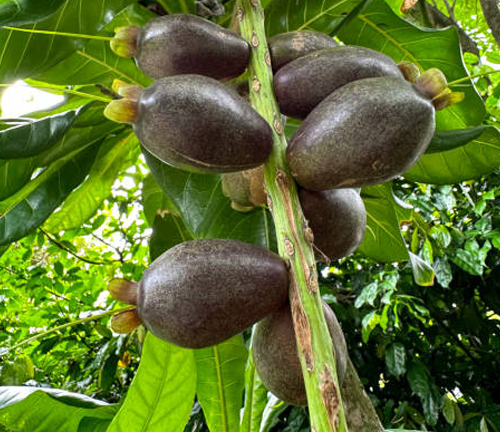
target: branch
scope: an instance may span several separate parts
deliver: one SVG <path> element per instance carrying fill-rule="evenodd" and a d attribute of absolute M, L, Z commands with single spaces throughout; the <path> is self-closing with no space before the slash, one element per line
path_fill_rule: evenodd
<path fill-rule="evenodd" d="M 302 213 L 295 183 L 289 172 L 285 159 L 286 143 L 280 111 L 274 96 L 270 57 L 265 35 L 263 10 L 258 0 L 237 0 L 237 16 L 242 36 L 250 43 L 252 54 L 248 70 L 249 77 L 250 99 L 253 107 L 266 119 L 273 129 L 274 139 L 274 149 L 265 167 L 265 176 L 269 207 L 272 213 L 276 229 L 277 242 L 280 256 L 290 264 L 290 301 L 299 354 L 303 372 L 310 414 L 311 430 L 319 432 L 349 432 L 338 382 L 331 340 L 323 314 L 316 264 L 307 224 Z M 373 408 L 366 395 L 362 395 L 362 385 L 352 367 L 350 384 L 361 390 L 355 395 L 363 401 L 353 400 L 351 405 L 357 408 L 369 421 L 363 422 L 364 430 L 354 426 L 350 432 L 379 432 L 383 429 Z"/>
<path fill-rule="evenodd" d="M 497 0 L 480 0 L 481 7 L 486 21 L 488 25 L 497 44 L 500 46 L 500 13 Z"/>
<path fill-rule="evenodd" d="M 46 231 L 41 228 L 39 228 L 42 233 L 46 236 L 48 240 L 56 245 L 56 246 L 65 251 L 79 260 L 90 264 L 101 265 L 109 265 L 112 263 L 108 262 L 103 262 L 93 261 L 87 258 L 81 257 L 72 251 L 64 245 L 54 238 L 49 235 Z"/>

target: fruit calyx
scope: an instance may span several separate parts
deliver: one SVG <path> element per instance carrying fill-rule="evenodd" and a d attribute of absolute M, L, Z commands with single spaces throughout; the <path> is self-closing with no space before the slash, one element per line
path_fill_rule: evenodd
<path fill-rule="evenodd" d="M 126 334 L 130 333 L 143 323 L 142 322 L 138 315 L 137 309 L 133 309 L 118 313 L 111 318 L 111 327 L 114 332 L 122 334 Z"/>
<path fill-rule="evenodd" d="M 130 99 L 136 101 L 138 101 L 144 89 L 140 86 L 135 84 L 130 84 L 119 79 L 115 79 L 112 84 L 112 90 L 116 93 L 124 98 Z"/>
<path fill-rule="evenodd" d="M 410 62 L 403 61 L 397 64 L 397 65 L 399 69 L 402 73 L 404 77 L 408 82 L 415 83 L 420 76 L 420 70 L 415 64 Z"/>
<path fill-rule="evenodd" d="M 110 102 L 107 106 L 104 111 L 104 116 L 110 120 L 119 123 L 126 123 L 133 124 L 137 118 L 138 112 L 138 104 L 137 100 L 126 98 L 121 98 L 123 99 L 114 100 Z"/>
<path fill-rule="evenodd" d="M 110 46 L 113 52 L 119 56 L 127 58 L 134 57 L 137 53 L 137 42 L 140 30 L 140 28 L 136 26 L 123 26 L 114 29 L 115 35 L 110 42 Z"/>
<path fill-rule="evenodd" d="M 417 89 L 431 99 L 435 109 L 439 111 L 463 100 L 465 94 L 461 92 L 452 92 L 448 87 L 447 79 L 446 78 L 442 71 L 436 68 L 431 68 L 424 72 L 414 83 Z"/>
<path fill-rule="evenodd" d="M 138 283 L 119 278 L 117 278 L 110 281 L 108 285 L 108 289 L 111 295 L 114 299 L 127 304 L 132 305 L 137 305 L 137 299 Z"/>

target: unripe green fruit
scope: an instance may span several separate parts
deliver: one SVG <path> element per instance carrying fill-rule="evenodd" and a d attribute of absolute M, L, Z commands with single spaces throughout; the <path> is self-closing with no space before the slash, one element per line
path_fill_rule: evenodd
<path fill-rule="evenodd" d="M 379 77 L 355 81 L 344 86 L 335 91 L 314 109 L 292 137 L 286 153 L 287 161 L 293 175 L 298 183 L 306 189 L 319 191 L 337 188 L 358 187 L 385 182 L 407 171 L 424 153 L 432 137 L 435 126 L 435 111 L 430 97 L 421 92 L 415 84 L 411 84 L 400 78 L 388 77 Z"/>
<path fill-rule="evenodd" d="M 266 388 L 279 398 L 292 405 L 307 405 L 306 392 L 300 363 L 298 355 L 292 317 L 289 304 L 284 304 L 280 309 L 257 324 L 253 338 L 253 356 L 256 369 Z M 323 310 L 332 341 L 336 363 L 337 376 L 341 384 L 347 369 L 347 348 L 343 334 L 335 315 L 329 306 L 323 301 Z"/>
<path fill-rule="evenodd" d="M 180 75 L 161 79 L 144 89 L 137 102 L 126 99 L 121 99 L 111 102 L 105 112 L 109 119 L 120 121 L 120 110 L 123 105 L 130 115 L 124 115 L 124 120 L 133 123 L 134 131 L 142 145 L 158 159 L 175 167 L 194 172 L 231 172 L 249 169 L 264 164 L 272 150 L 273 138 L 270 126 L 253 108 L 233 90 L 214 79 L 198 75 Z"/>
<path fill-rule="evenodd" d="M 173 247 L 157 258 L 145 272 L 139 286 L 137 308 L 139 316 L 146 327 L 157 337 L 177 345 L 190 348 L 200 348 L 215 345 L 237 334 L 277 309 L 286 302 L 288 290 L 288 272 L 284 263 L 276 254 L 257 246 L 233 240 L 210 239 L 185 242 Z"/>
<path fill-rule="evenodd" d="M 159 17 L 152 19 L 139 30 L 135 32 L 131 31 L 129 27 L 120 28 L 111 44 L 112 48 L 118 55 L 135 57 L 138 67 L 148 76 L 154 79 L 181 74 L 199 74 L 219 79 L 236 77 L 244 72 L 248 64 L 250 53 L 249 45 L 244 39 L 229 30 L 197 16 L 188 14 L 174 14 Z"/>
<path fill-rule="evenodd" d="M 322 254 L 331 259 L 338 259 L 350 255 L 362 242 L 366 226 L 366 211 L 362 199 L 354 189 L 337 189 L 318 192 L 302 189 L 299 193 L 300 202 L 304 214 L 314 235 L 314 245 L 321 252 L 317 254 L 320 258 Z"/>
<path fill-rule="evenodd" d="M 365 78 L 387 76 L 396 77 L 404 80 L 403 75 L 394 61 L 386 55 L 367 48 L 354 46 L 338 46 L 338 47 L 321 50 L 296 59 L 279 70 L 274 78 L 274 89 L 281 113 L 288 116 L 304 120 L 316 106 L 335 90 L 351 82 Z"/>
<path fill-rule="evenodd" d="M 316 51 L 337 46 L 337 44 L 332 37 L 320 32 L 309 30 L 295 31 L 275 35 L 268 40 L 269 49 L 271 57 L 273 73 L 275 73 L 286 64 L 298 58 Z"/>

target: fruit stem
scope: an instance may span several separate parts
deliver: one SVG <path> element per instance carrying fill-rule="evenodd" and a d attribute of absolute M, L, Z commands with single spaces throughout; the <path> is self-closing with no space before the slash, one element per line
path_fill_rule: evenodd
<path fill-rule="evenodd" d="M 45 85 L 27 85 L 27 87 L 31 87 L 42 90 L 47 90 L 58 91 L 66 94 L 70 94 L 82 97 L 91 100 L 103 102 L 108 103 L 112 101 L 112 99 L 100 96 L 85 93 L 74 90 L 67 89 L 61 88 L 57 85 L 52 86 L 46 82 Z M 1 83 L 0 88 L 7 88 L 13 85 L 11 84 L 5 84 Z"/>
<path fill-rule="evenodd" d="M 269 206 L 272 212 L 276 230 L 279 253 L 284 260 L 290 263 L 290 300 L 300 358 L 304 376 L 311 421 L 311 430 L 326 432 L 347 432 L 348 430 L 339 388 L 331 340 L 323 313 L 314 254 L 306 233 L 307 226 L 301 210 L 296 186 L 290 174 L 285 161 L 286 140 L 280 114 L 273 91 L 273 81 L 269 51 L 265 35 L 263 12 L 259 0 L 238 0 L 236 16 L 240 26 L 242 37 L 249 42 L 252 52 L 248 70 L 251 104 L 272 126 L 274 138 L 274 149 L 265 167 L 266 186 L 269 194 Z"/>
<path fill-rule="evenodd" d="M 36 34 L 53 35 L 60 36 L 77 38 L 90 39 L 110 42 L 114 38 L 103 36 L 93 35 L 70 33 L 64 32 L 60 32 L 48 30 L 40 30 L 19 28 L 17 27 L 4 26 L 0 28 L 15 31 Z"/>
<path fill-rule="evenodd" d="M 500 70 L 495 70 L 493 71 L 485 72 L 473 75 L 472 75 L 458 79 L 449 83 L 448 82 L 448 87 L 454 86 L 463 82 L 466 82 L 476 78 L 480 78 L 486 76 L 498 73 L 500 73 Z"/>
<path fill-rule="evenodd" d="M 23 345 L 28 344 L 46 336 L 50 334 L 64 329 L 70 327 L 87 322 L 101 319 L 122 312 L 130 310 L 135 308 L 135 306 L 126 306 L 121 308 L 115 309 L 98 314 L 83 318 L 78 319 L 62 325 L 55 327 L 26 339 L 10 347 L 1 350 L 0 355 L 3 355 Z"/>

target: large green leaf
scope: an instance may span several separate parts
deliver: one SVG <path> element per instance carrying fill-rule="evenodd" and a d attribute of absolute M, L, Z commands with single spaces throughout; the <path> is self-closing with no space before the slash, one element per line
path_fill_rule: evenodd
<path fill-rule="evenodd" d="M 211 432 L 237 432 L 239 428 L 240 416 L 244 384 L 245 365 L 248 354 L 241 335 L 237 335 L 226 341 L 214 346 L 194 351 L 197 365 L 197 398 L 204 412 L 207 424 Z"/>
<path fill-rule="evenodd" d="M 153 232 L 150 238 L 149 248 L 151 260 L 153 261 L 164 252 L 174 246 L 185 241 L 192 240 L 192 236 L 186 228 L 182 219 L 179 215 L 167 210 L 163 210 L 156 214 L 153 224 L 152 223 Z"/>
<path fill-rule="evenodd" d="M 143 180 L 142 193 L 142 197 L 143 211 L 150 226 L 152 226 L 158 213 L 162 213 L 165 209 L 173 212 L 178 213 L 178 211 L 173 204 L 165 194 L 151 174 L 150 174 Z"/>
<path fill-rule="evenodd" d="M 448 151 L 460 147 L 481 136 L 481 135 L 486 129 L 493 128 L 492 126 L 483 125 L 471 128 L 446 131 L 436 131 L 433 136 L 426 151 L 426 154 Z"/>
<path fill-rule="evenodd" d="M 106 141 L 101 147 L 87 179 L 68 198 L 57 212 L 53 213 L 45 223 L 45 227 L 48 231 L 57 232 L 64 230 L 80 228 L 99 208 L 104 200 L 111 192 L 111 188 L 118 174 L 123 168 L 125 164 L 130 164 L 138 155 L 138 143 L 134 134 L 127 130 L 121 134 Z"/>
<path fill-rule="evenodd" d="M 242 417 L 240 427 L 240 432 L 258 432 L 260 431 L 263 418 L 263 414 L 267 404 L 268 399 L 267 398 L 268 393 L 256 371 L 251 350 L 250 350 L 248 357 L 245 373 L 245 395 L 243 416 Z"/>
<path fill-rule="evenodd" d="M 80 114 L 85 107 L 76 110 L 72 110 L 59 114 L 39 119 L 27 119 L 19 125 L 0 131 L 0 159 L 25 158 L 36 155 L 47 149 L 59 141 L 72 125 L 75 120 Z"/>
<path fill-rule="evenodd" d="M 397 208 L 402 206 L 395 200 L 389 182 L 381 185 L 367 187 L 363 188 L 361 193 L 367 214 L 367 226 L 364 239 L 358 250 L 358 251 L 380 262 L 407 261 L 409 258 L 408 251 L 400 230 L 400 223 L 398 217 Z"/>
<path fill-rule="evenodd" d="M 24 0 L 11 0 L 0 5 L 0 26 L 17 26 L 39 22 L 55 13 L 60 6 L 64 3 L 64 0 L 46 0 L 42 1 Z"/>
<path fill-rule="evenodd" d="M 112 418 L 117 408 L 110 406 L 86 396 L 53 389 L 44 389 L 24 387 L 8 387 L 0 387 L 0 425 L 10 431 L 45 432 L 49 431 L 68 432 L 78 432 L 81 420 L 88 415 L 103 420 Z"/>
<path fill-rule="evenodd" d="M 366 3 L 366 0 L 305 0 L 298 2 L 295 0 L 273 0 L 266 9 L 266 31 L 269 36 L 280 33 L 297 30 L 314 29 L 329 34 L 335 33 L 351 11 L 360 5 Z"/>
<path fill-rule="evenodd" d="M 338 35 L 342 41 L 348 44 L 365 46 L 384 53 L 392 58 L 397 62 L 405 60 L 414 63 L 423 71 L 433 67 L 441 69 L 450 82 L 468 75 L 463 63 L 457 31 L 453 27 L 439 30 L 422 29 L 413 25 L 396 15 L 384 0 L 374 0 L 365 8 L 348 24 L 341 29 Z M 436 114 L 437 130 L 461 129 L 481 124 L 486 114 L 484 104 L 471 83 L 469 82 L 460 87 L 460 91 L 465 92 L 465 101 L 441 111 Z"/>
<path fill-rule="evenodd" d="M 18 79 L 37 75 L 53 66 L 84 45 L 84 40 L 80 38 L 73 38 L 51 35 L 39 35 L 3 29 L 0 32 L 0 82 L 11 82 Z M 114 16 L 124 8 L 133 2 L 133 0 L 86 0 L 83 5 L 81 1 L 66 0 L 55 14 L 45 20 L 26 28 L 84 34 L 94 34 L 102 28 Z"/>
<path fill-rule="evenodd" d="M 500 133 L 498 129 L 494 127 L 488 127 L 482 132 L 480 136 L 468 144 L 452 150 L 424 155 L 411 170 L 403 175 L 409 180 L 425 183 L 446 184 L 456 183 L 485 175 L 497 169 L 500 165 Z"/>
<path fill-rule="evenodd" d="M 147 85 L 151 82 L 137 67 L 133 59 L 129 59 L 118 56 L 111 51 L 109 42 L 103 41 L 90 40 L 83 47 L 49 70 L 37 76 L 37 80 L 58 84 L 72 85 L 97 83 L 110 86 L 113 80 L 117 78 L 132 83 Z M 108 35 L 113 34 L 115 28 L 128 25 L 134 25 L 141 26 L 155 16 L 151 11 L 139 5 L 135 4 L 128 7 L 113 19 L 99 34 Z"/>
<path fill-rule="evenodd" d="M 61 159 L 43 172 L 38 177 L 25 187 L 33 190 L 29 194 L 16 202 L 12 207 L 7 208 L 5 212 L 0 218 L 0 245 L 7 244 L 23 237 L 41 225 L 69 194 L 72 190 L 82 182 L 89 172 L 98 150 L 99 145 L 92 145 L 69 155 Z"/>
<path fill-rule="evenodd" d="M 129 389 L 124 402 L 108 429 L 108 432 L 165 432 L 182 432 L 188 420 L 193 403 L 196 389 L 196 366 L 193 351 L 181 348 L 163 341 L 148 333 L 146 338 L 138 371 Z"/>
<path fill-rule="evenodd" d="M 259 209 L 246 213 L 237 212 L 231 208 L 230 200 L 222 194 L 220 177 L 218 175 L 196 174 L 181 171 L 161 162 L 143 149 L 144 155 L 153 175 L 165 193 L 172 201 L 179 210 L 187 227 L 191 231 L 193 238 L 231 238 L 260 245 L 264 247 L 273 249 L 275 240 L 271 216 L 263 209 Z"/>
<path fill-rule="evenodd" d="M 408 381 L 413 392 L 420 398 L 426 420 L 431 425 L 435 425 L 437 422 L 439 411 L 441 404 L 441 396 L 436 388 L 435 384 L 432 381 L 426 369 L 421 362 L 414 361 L 408 366 L 407 377 Z"/>
<path fill-rule="evenodd" d="M 30 179 L 33 172 L 36 166 L 33 158 L 26 158 L 28 159 L 6 160 L 0 160 L 0 201 L 5 199 L 12 195 L 22 188 Z"/>

